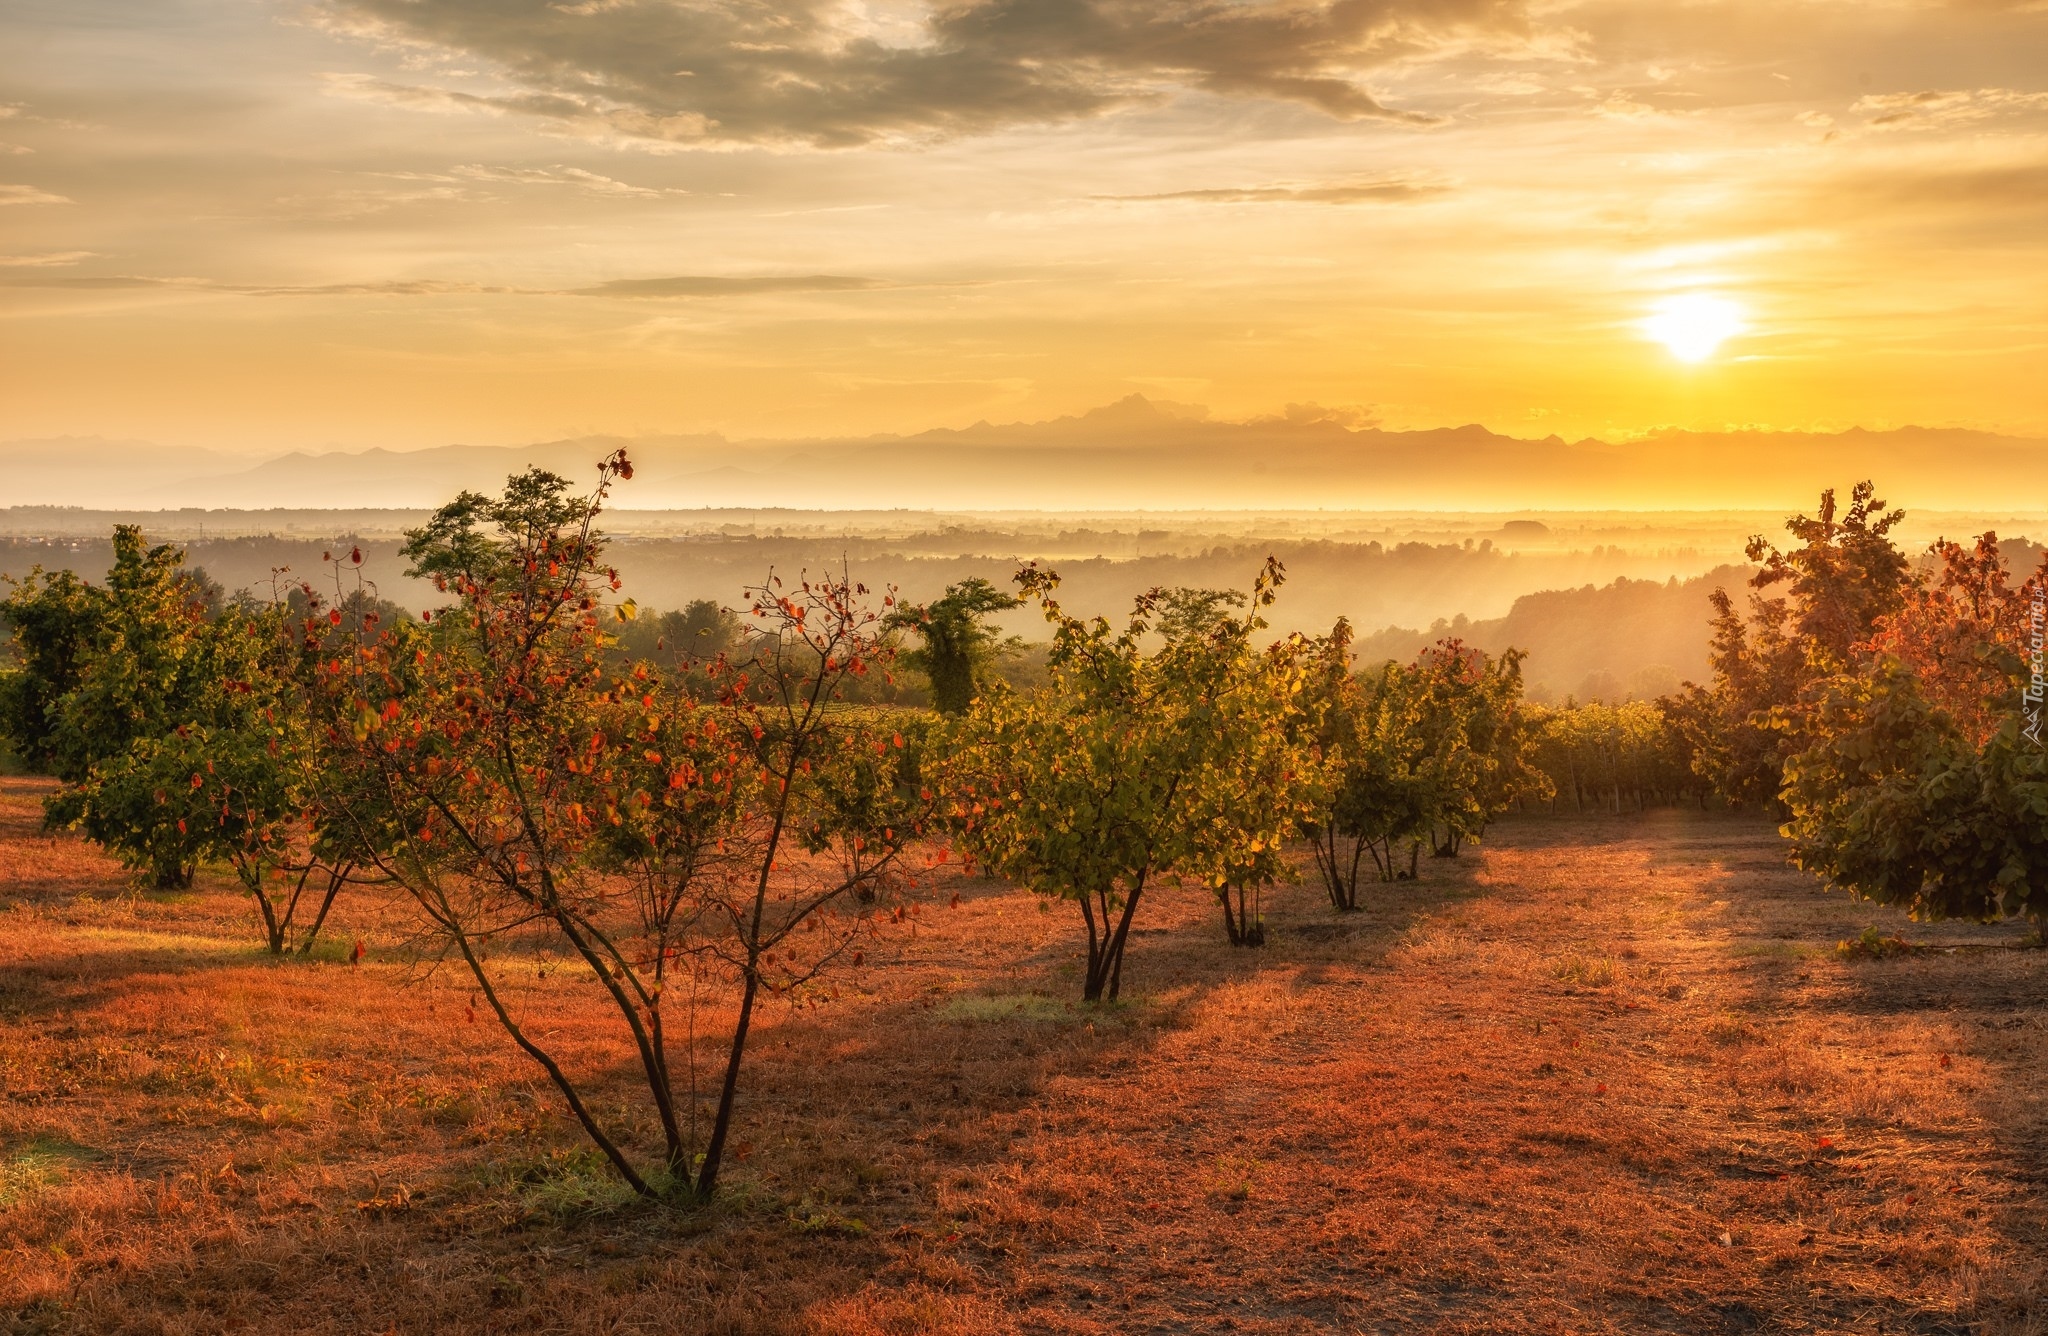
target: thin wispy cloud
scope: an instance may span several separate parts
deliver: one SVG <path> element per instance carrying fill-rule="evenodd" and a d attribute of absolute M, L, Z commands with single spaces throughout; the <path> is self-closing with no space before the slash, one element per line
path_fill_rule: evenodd
<path fill-rule="evenodd" d="M 429 279 L 300 285 L 233 283 L 196 278 L 137 275 L 56 275 L 31 272 L 0 276 L 0 287 L 88 291 L 147 290 L 152 289 L 233 294 L 261 297 L 386 297 L 507 296 L 648 299 L 696 299 L 790 293 L 831 293 L 871 291 L 893 286 L 879 279 L 839 275 L 671 276 L 611 280 L 581 287 L 524 287 Z M 27 258 L 3 262 L 30 268 L 69 261 L 41 261 Z"/>
<path fill-rule="evenodd" d="M 1177 202 L 1227 204 L 1303 203 L 1336 205 L 1409 202 L 1450 194 L 1451 187 L 1442 183 L 1401 180 L 1376 181 L 1300 186 L 1278 185 L 1194 189 L 1147 194 L 1101 195 L 1092 198 L 1109 202 Z"/>
<path fill-rule="evenodd" d="M 1941 128 L 1980 122 L 2005 114 L 2048 113 L 2048 92 L 2025 92 L 2003 88 L 1988 88 L 1972 90 L 1930 90 L 1870 95 L 1859 98 L 1851 110 L 1866 116 L 1873 127 Z"/>
<path fill-rule="evenodd" d="M 73 199 L 29 185 L 0 183 L 0 206 L 21 205 L 53 205 L 74 203 Z"/>
<path fill-rule="evenodd" d="M 13 268 L 19 267 L 40 268 L 67 266 L 95 256 L 94 252 L 80 250 L 11 255 L 0 255 L 0 267 Z"/>
<path fill-rule="evenodd" d="M 623 298 L 691 298 L 795 292 L 849 292 L 874 290 L 888 285 L 878 280 L 856 277 L 828 275 L 799 276 L 717 277 L 688 276 L 614 280 L 588 287 L 569 290 L 575 295 Z"/>
<path fill-rule="evenodd" d="M 455 167 L 454 176 L 467 180 L 504 184 L 565 187 L 608 197 L 655 199 L 690 193 L 682 190 L 639 186 L 576 167 L 557 166 L 545 168 L 509 167 L 475 164 Z"/>

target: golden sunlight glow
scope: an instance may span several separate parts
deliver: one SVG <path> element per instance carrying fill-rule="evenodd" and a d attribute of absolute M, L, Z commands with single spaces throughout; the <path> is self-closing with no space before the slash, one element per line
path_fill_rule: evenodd
<path fill-rule="evenodd" d="M 1709 357 L 1729 338 L 1745 331 L 1747 327 L 1741 306 L 1727 299 L 1702 293 L 1690 293 L 1665 299 L 1655 307 L 1653 313 L 1640 322 L 1640 326 L 1652 340 L 1662 343 L 1680 360 L 1690 363 L 1702 362 Z"/>
<path fill-rule="evenodd" d="M 1619 439 L 1658 429 L 1934 423 L 2048 439 L 2039 350 L 2048 307 L 2048 262 L 2039 188 L 2048 164 L 2048 3 L 1503 0 L 1455 5 L 1329 0 L 1075 0 L 1079 24 L 1027 24 L 1013 0 L 767 5 L 741 0 L 670 3 L 320 0 L 318 4 L 0 3 L 0 508 L 27 503 L 10 445 L 88 437 L 217 452 L 216 474 L 280 452 L 518 445 L 605 436 L 830 441 L 1074 418 L 1138 393 L 1231 423 L 1308 414 L 1400 431 L 1472 423 L 1510 436 Z M 877 469 L 858 505 L 897 497 L 901 474 Z M 1201 465 L 1202 484 L 1236 496 L 1237 467 Z M 1399 42 L 1357 14 L 1400 13 Z"/>

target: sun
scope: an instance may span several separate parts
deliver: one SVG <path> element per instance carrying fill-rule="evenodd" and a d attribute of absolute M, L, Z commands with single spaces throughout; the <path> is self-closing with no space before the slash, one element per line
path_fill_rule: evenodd
<path fill-rule="evenodd" d="M 1729 338 L 1747 330 L 1742 306 L 1725 298 L 1701 293 L 1689 293 L 1668 298 L 1658 303 L 1651 314 L 1637 323 L 1649 338 L 1663 344 L 1679 359 L 1688 363 L 1699 363 L 1711 356 Z"/>

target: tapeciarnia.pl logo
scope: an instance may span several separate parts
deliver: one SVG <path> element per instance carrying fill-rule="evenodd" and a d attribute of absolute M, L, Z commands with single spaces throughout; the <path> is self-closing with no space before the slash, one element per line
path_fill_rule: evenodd
<path fill-rule="evenodd" d="M 2025 724 L 2024 736 L 2037 745 L 2042 745 L 2041 727 L 2044 687 L 2048 687 L 2048 672 L 2044 672 L 2044 643 L 2048 643 L 2048 589 L 2037 584 L 2031 601 L 2028 644 L 2031 679 L 2023 695 Z"/>

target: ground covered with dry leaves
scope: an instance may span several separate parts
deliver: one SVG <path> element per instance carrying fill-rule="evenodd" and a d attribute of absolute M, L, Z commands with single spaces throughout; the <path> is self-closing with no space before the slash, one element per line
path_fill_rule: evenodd
<path fill-rule="evenodd" d="M 703 1213 L 637 1205 L 621 1195 L 548 1088 L 453 978 L 407 956 L 398 909 L 365 892 L 340 907 L 320 959 L 274 963 L 259 952 L 253 914 L 221 879 L 179 897 L 139 893 L 86 845 L 40 832 L 37 785 L 0 780 L 0 1332 L 1024 1333 L 1226 1332 L 2036 1332 L 2044 1329 L 2048 952 L 2020 948 L 2022 929 L 1921 925 L 1819 892 L 1759 820 L 1689 812 L 1508 822 L 1465 856 L 1373 894 L 1369 911 L 1339 919 L 1308 885 L 1278 895 L 1264 950 L 1233 950 L 1198 892 L 1170 890 L 1144 908 L 1117 1008 L 1078 1007 L 1078 932 L 1070 910 L 985 881 L 940 879 L 921 913 L 886 929 L 829 1006 L 770 1012 L 747 1076 L 729 1195 Z M 575 977 L 537 962 L 520 995 L 617 1116 L 632 1106 L 632 1069 Z M 1872 926 L 1921 949 L 1874 959 L 1843 958 L 1835 944 Z"/>

